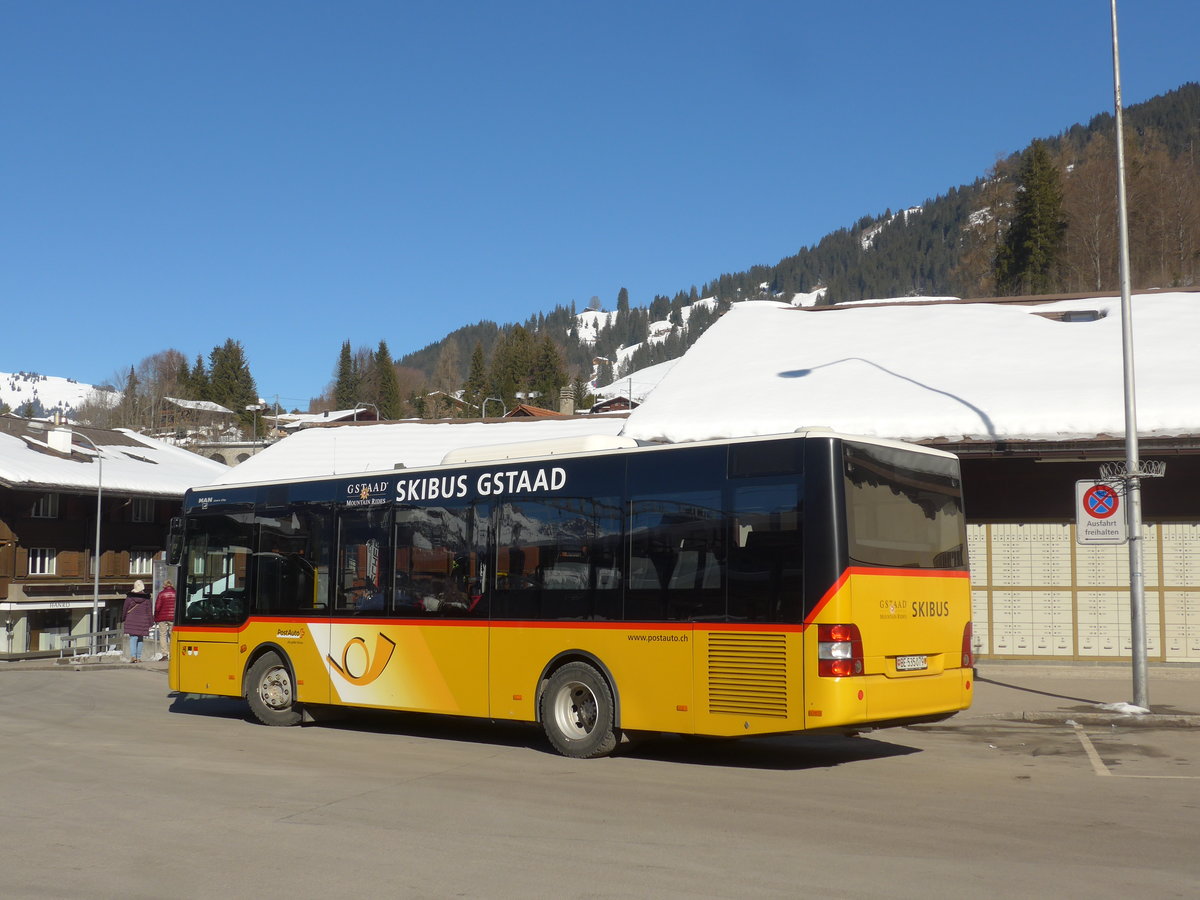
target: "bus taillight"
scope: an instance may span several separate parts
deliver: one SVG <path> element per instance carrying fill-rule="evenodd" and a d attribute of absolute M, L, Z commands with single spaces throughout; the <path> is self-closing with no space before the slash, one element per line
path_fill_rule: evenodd
<path fill-rule="evenodd" d="M 971 646 L 973 635 L 973 626 L 971 621 L 968 621 L 964 628 L 961 651 L 962 665 L 963 668 L 972 668 L 974 664 L 973 651 Z"/>
<path fill-rule="evenodd" d="M 862 674 L 864 668 L 862 640 L 859 628 L 853 624 L 818 624 L 818 675 L 825 677 L 841 677 Z"/>

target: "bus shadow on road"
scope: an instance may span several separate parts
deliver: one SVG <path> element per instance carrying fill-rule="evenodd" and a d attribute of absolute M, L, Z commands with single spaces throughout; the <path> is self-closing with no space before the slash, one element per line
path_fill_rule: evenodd
<path fill-rule="evenodd" d="M 741 738 L 718 738 L 668 734 L 638 733 L 619 744 L 613 756 L 618 759 L 641 760 L 733 768 L 772 770 L 800 770 L 830 768 L 856 762 L 900 757 L 920 752 L 919 748 L 863 736 L 821 735 L 787 735 Z M 557 757 L 538 725 L 518 722 L 487 722 L 475 718 L 354 708 L 330 710 L 313 727 L 366 734 L 530 750 Z M 242 720 L 259 727 L 242 699 L 202 695 L 172 694 L 171 713 Z"/>
<path fill-rule="evenodd" d="M 332 717 L 318 720 L 318 727 L 368 734 L 389 735 L 404 738 L 439 740 L 499 747 L 541 749 L 539 744 L 546 742 L 541 731 L 536 725 L 509 721 L 492 722 L 475 718 L 450 716 L 441 714 L 367 709 L 363 708 L 344 708 L 332 712 Z"/>
<path fill-rule="evenodd" d="M 898 757 L 920 752 L 919 748 L 888 741 L 838 735 L 789 735 L 752 738 L 714 738 L 651 733 L 630 735 L 630 739 L 619 744 L 613 755 L 616 759 L 643 760 L 746 769 L 791 770 L 829 768 L 849 763 Z M 442 740 L 488 746 L 528 749 L 551 756 L 558 756 L 537 725 L 517 722 L 486 722 L 471 718 L 458 718 L 439 715 L 357 709 L 348 711 L 346 716 L 321 726 L 332 728 L 421 739 Z"/>
<path fill-rule="evenodd" d="M 169 712 L 177 714 L 248 720 L 250 717 L 246 703 L 243 699 L 219 696 L 172 693 L 169 696 L 172 702 L 168 708 Z"/>
<path fill-rule="evenodd" d="M 755 738 L 713 738 L 675 735 L 642 736 L 618 750 L 619 755 L 659 761 L 733 768 L 773 770 L 799 770 L 831 768 L 851 763 L 905 756 L 920 752 L 920 748 L 861 736 L 851 737 L 836 735 L 792 735 Z"/>

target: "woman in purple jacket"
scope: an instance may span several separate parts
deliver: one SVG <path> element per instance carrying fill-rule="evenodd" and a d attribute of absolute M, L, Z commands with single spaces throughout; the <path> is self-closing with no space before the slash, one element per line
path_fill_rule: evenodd
<path fill-rule="evenodd" d="M 140 662 L 143 641 L 148 635 L 153 624 L 153 609 L 149 594 L 146 590 L 144 582 L 139 579 L 133 584 L 133 589 L 126 597 L 123 608 L 124 631 L 129 637 L 129 654 L 131 663 Z"/>

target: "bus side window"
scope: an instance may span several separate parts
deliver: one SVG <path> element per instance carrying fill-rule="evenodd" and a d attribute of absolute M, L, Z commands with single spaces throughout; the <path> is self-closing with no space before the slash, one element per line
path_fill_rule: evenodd
<path fill-rule="evenodd" d="M 326 510 L 306 509 L 284 514 L 259 513 L 256 518 L 258 528 L 254 604 L 254 614 L 265 615 L 303 614 L 327 610 L 327 601 L 330 517 Z"/>
<path fill-rule="evenodd" d="M 459 506 L 403 507 L 397 508 L 394 550 L 395 582 L 395 614 L 403 617 L 478 618 L 487 616 L 484 588 L 487 529 L 486 525 L 487 508 L 471 504 Z"/>
<path fill-rule="evenodd" d="M 720 490 L 670 494 L 652 498 L 635 498 L 631 501 L 629 575 L 626 591 L 624 617 L 629 620 L 711 620 L 723 618 L 725 614 L 724 580 L 725 549 L 721 526 L 722 518 Z"/>
<path fill-rule="evenodd" d="M 800 487 L 795 481 L 781 483 L 740 486 L 733 491 L 732 527 L 729 573 L 729 615 L 732 621 L 766 622 L 799 621 L 802 617 L 803 532 Z"/>
<path fill-rule="evenodd" d="M 618 563 L 620 543 L 620 502 L 618 497 L 558 497 L 502 505 L 497 538 L 497 580 L 492 612 L 494 617 L 557 620 L 617 619 L 620 613 L 621 572 Z"/>
<path fill-rule="evenodd" d="M 364 615 L 386 615 L 389 609 L 387 557 L 383 550 L 388 544 L 390 536 L 390 510 L 378 507 L 342 511 L 339 521 L 339 559 L 337 579 L 335 586 L 335 608 L 337 612 Z"/>

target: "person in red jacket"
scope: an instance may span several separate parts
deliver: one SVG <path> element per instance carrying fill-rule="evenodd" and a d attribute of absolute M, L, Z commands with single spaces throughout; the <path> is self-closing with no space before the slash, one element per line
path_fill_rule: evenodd
<path fill-rule="evenodd" d="M 154 619 L 157 627 L 158 643 L 159 652 L 155 658 L 164 660 L 169 659 L 171 630 L 175 613 L 176 593 L 172 581 L 168 579 L 164 583 L 155 600 Z"/>
<path fill-rule="evenodd" d="M 131 663 L 141 662 L 142 645 L 144 640 L 148 635 L 153 623 L 153 612 L 152 603 L 143 581 L 139 579 L 134 582 L 132 591 L 127 595 L 123 608 L 124 631 L 129 637 L 129 654 Z"/>

